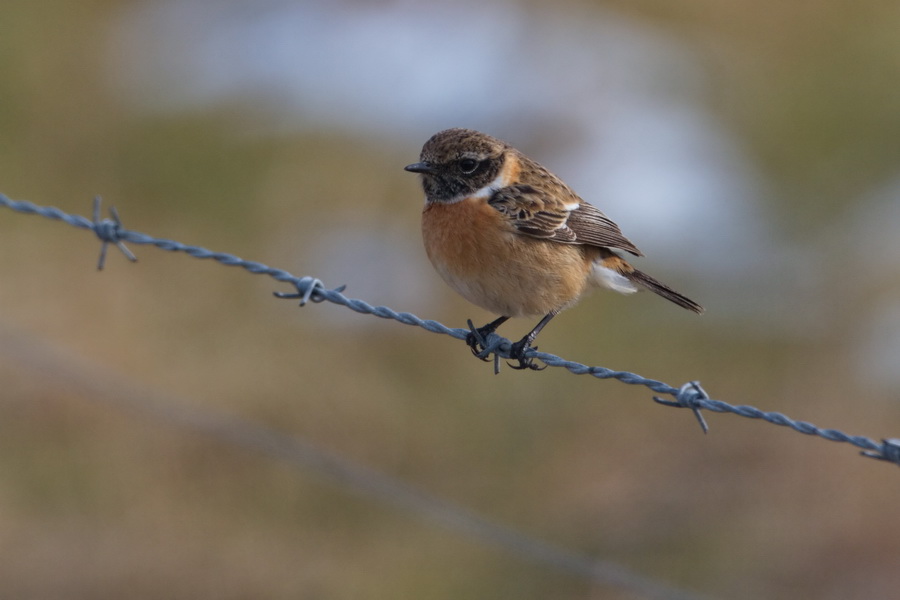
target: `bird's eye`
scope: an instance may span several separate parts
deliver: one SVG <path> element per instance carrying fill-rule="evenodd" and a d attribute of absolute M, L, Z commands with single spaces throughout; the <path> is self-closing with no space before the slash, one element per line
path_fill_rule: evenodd
<path fill-rule="evenodd" d="M 458 163 L 461 173 L 468 175 L 474 173 L 477 168 L 478 168 L 479 164 L 475 159 L 469 158 L 463 158 Z"/>

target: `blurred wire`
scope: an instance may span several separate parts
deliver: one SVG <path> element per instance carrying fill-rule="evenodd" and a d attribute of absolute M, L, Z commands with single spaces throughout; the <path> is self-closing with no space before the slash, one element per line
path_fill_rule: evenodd
<path fill-rule="evenodd" d="M 580 577 L 591 582 L 624 589 L 647 598 L 665 600 L 701 600 L 700 596 L 657 581 L 609 561 L 600 560 L 562 548 L 493 521 L 406 483 L 324 449 L 307 439 L 206 408 L 201 410 L 188 408 L 191 403 L 142 386 L 105 368 L 34 337 L 0 328 L 0 356 L 6 364 L 21 364 L 21 370 L 37 371 L 40 382 L 61 381 L 69 391 L 81 392 L 86 398 L 209 436 L 227 444 L 252 450 L 283 461 L 295 468 L 315 471 L 353 491 L 431 520 L 447 528 L 535 563 Z"/>

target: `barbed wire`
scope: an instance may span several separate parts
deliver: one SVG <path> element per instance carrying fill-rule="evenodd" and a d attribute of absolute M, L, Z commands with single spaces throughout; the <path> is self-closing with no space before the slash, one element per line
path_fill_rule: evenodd
<path fill-rule="evenodd" d="M 174 397 L 113 373 L 109 369 L 40 340 L 0 327 L 0 354 L 6 363 L 18 363 L 39 373 L 40 380 L 47 382 L 49 373 L 56 380 L 92 399 L 169 424 L 208 436 L 221 442 L 278 459 L 295 468 L 313 470 L 355 492 L 369 496 L 524 559 L 595 583 L 631 591 L 646 598 L 664 600 L 703 600 L 700 596 L 646 576 L 613 562 L 574 552 L 491 520 L 475 512 L 321 447 L 311 440 L 295 434 L 289 434 L 208 408 L 192 410 L 190 401 Z"/>
<path fill-rule="evenodd" d="M 80 215 L 72 215 L 54 207 L 39 206 L 27 201 L 14 201 L 0 193 L 0 205 L 21 213 L 32 214 L 64 222 L 72 226 L 92 230 L 102 243 L 97 269 L 103 269 L 108 244 L 115 244 L 129 260 L 137 260 L 123 242 L 154 246 L 167 251 L 182 252 L 199 259 L 211 259 L 228 266 L 240 267 L 254 274 L 267 275 L 279 281 L 293 285 L 297 291 L 293 293 L 274 292 L 278 298 L 300 299 L 300 304 L 328 302 L 347 307 L 353 311 L 420 327 L 428 331 L 464 340 L 473 329 L 447 327 L 438 321 L 423 319 L 409 312 L 398 312 L 386 306 L 374 306 L 362 300 L 349 298 L 342 293 L 346 286 L 329 289 L 317 277 L 298 277 L 286 271 L 253 261 L 248 261 L 233 255 L 125 229 L 115 209 L 109 210 L 112 218 L 100 219 L 100 196 L 94 198 L 92 221 Z M 628 385 L 640 385 L 671 399 L 654 396 L 654 400 L 661 405 L 691 410 L 705 432 L 709 430 L 701 410 L 732 414 L 789 428 L 803 434 L 820 437 L 833 442 L 847 443 L 862 449 L 861 455 L 900 465 L 900 438 L 885 438 L 880 443 L 866 436 L 850 435 L 836 429 L 821 428 L 809 422 L 796 420 L 777 412 L 764 411 L 750 405 L 733 405 L 710 397 L 696 380 L 677 387 L 630 372 L 614 370 L 599 366 L 590 366 L 532 349 L 526 354 L 550 366 L 563 368 L 575 374 L 586 374 L 601 379 L 615 379 Z M 495 373 L 499 368 L 499 358 L 510 358 L 511 341 L 495 333 L 485 336 L 482 358 L 493 354 Z"/>

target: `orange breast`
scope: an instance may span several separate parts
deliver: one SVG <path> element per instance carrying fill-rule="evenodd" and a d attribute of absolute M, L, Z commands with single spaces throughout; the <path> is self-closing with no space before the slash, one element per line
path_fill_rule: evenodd
<path fill-rule="evenodd" d="M 515 316 L 535 316 L 562 309 L 575 302 L 585 288 L 592 263 L 581 246 L 560 244 L 518 234 L 502 215 L 487 204 L 486 200 L 470 199 L 450 204 L 434 203 L 426 205 L 422 220 L 422 231 L 427 254 L 437 271 L 450 286 L 469 301 L 498 315 Z"/>

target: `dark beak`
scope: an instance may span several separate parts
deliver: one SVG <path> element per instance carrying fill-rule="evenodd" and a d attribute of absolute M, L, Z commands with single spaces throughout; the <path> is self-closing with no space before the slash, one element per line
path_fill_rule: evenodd
<path fill-rule="evenodd" d="M 423 174 L 429 174 L 434 172 L 434 167 L 427 162 L 419 162 L 408 165 L 404 168 L 406 171 Z"/>

